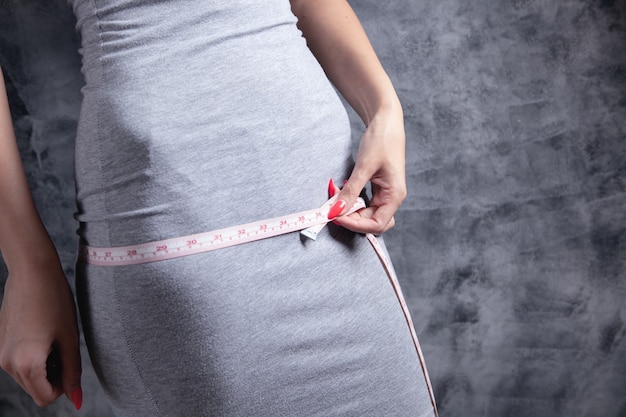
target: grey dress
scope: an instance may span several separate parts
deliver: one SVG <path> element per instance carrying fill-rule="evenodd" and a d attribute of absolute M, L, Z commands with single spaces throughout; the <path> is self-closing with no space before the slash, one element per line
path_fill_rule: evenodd
<path fill-rule="evenodd" d="M 82 244 L 100 247 L 124 246 L 187 235 L 319 207 L 326 199 L 326 184 L 331 177 L 340 184 L 352 168 L 350 130 L 345 110 L 297 28 L 287 0 L 71 0 L 81 38 L 84 76 L 83 101 L 75 154 L 79 233 Z M 77 263 L 77 287 L 81 319 L 94 368 L 117 416 L 432 416 L 434 412 L 422 368 L 404 316 L 383 267 L 366 239 L 331 224 L 315 242 L 302 240 L 294 233 L 213 252 L 141 265 L 108 267 Z"/>

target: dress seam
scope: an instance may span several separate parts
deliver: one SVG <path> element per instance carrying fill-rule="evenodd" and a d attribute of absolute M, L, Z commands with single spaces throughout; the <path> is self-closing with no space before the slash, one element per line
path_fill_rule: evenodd
<path fill-rule="evenodd" d="M 126 323 L 126 316 L 121 308 L 121 303 L 118 291 L 117 280 L 117 270 L 114 270 L 111 278 L 115 297 L 116 308 L 121 319 L 122 330 L 125 344 L 138 377 L 157 416 L 161 415 L 159 408 L 152 393 L 148 387 L 135 357 L 135 353 L 130 344 Z M 104 222 L 106 229 L 109 246 L 112 242 L 111 233 L 111 228 L 108 222 L 110 211 L 108 205 L 108 194 L 105 188 L 105 184 L 107 184 L 103 167 L 104 165 L 102 148 L 101 147 L 102 142 L 100 120 L 100 104 L 102 100 L 97 100 L 98 106 L 95 116 L 96 122 L 97 147 L 100 176 L 100 188 L 104 212 Z M 104 80 L 104 67 L 103 58 L 105 49 L 102 34 L 101 17 L 95 0 L 91 0 L 93 10 L 93 14 L 97 22 L 98 36 L 98 45 L 101 53 L 98 61 L 99 65 L 99 71 L 100 85 L 102 85 Z M 98 96 L 102 92 L 98 91 Z"/>

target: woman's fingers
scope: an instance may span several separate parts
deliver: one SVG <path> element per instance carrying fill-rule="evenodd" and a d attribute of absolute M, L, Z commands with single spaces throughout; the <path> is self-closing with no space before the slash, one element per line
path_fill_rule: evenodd
<path fill-rule="evenodd" d="M 14 353 L 11 358 L 10 362 L 3 364 L 6 370 L 16 381 L 32 398 L 35 403 L 41 407 L 48 405 L 58 398 L 62 394 L 62 390 L 53 386 L 47 379 L 46 362 L 49 349 L 45 347 L 45 344 L 34 341 L 27 345 L 23 343 L 15 347 Z"/>
<path fill-rule="evenodd" d="M 18 264 L 5 285 L 5 290 L 0 310 L 0 364 L 33 399 L 38 406 L 46 406 L 65 393 L 79 409 L 80 405 L 80 360 L 78 328 L 73 296 L 59 263 L 45 265 L 26 263 Z M 32 277 L 45 277 L 45 279 L 36 279 Z"/>
<path fill-rule="evenodd" d="M 405 167 L 405 138 L 403 125 L 402 112 L 397 111 L 382 112 L 372 119 L 362 136 L 357 155 L 354 168 L 347 182 L 338 195 L 338 199 L 330 211 L 328 217 L 343 226 L 355 232 L 381 234 L 394 226 L 393 216 L 406 196 Z M 369 208 L 347 216 L 342 216 L 354 203 L 368 182 L 372 184 L 372 196 Z"/>
<path fill-rule="evenodd" d="M 61 382 L 62 390 L 74 405 L 77 410 L 81 409 L 82 403 L 82 390 L 80 384 L 81 373 L 82 371 L 81 367 L 80 352 L 77 334 L 65 340 L 59 342 L 60 357 L 62 369 L 61 376 Z"/>
<path fill-rule="evenodd" d="M 403 182 L 397 180 L 395 185 L 388 185 L 393 181 L 381 181 L 385 185 L 380 185 L 376 183 L 377 179 L 372 180 L 372 187 L 373 195 L 368 208 L 362 209 L 349 215 L 342 216 L 345 207 L 351 207 L 355 200 L 360 194 L 363 187 L 357 188 L 361 185 L 354 185 L 352 175 L 339 193 L 337 202 L 330 212 L 328 217 L 340 225 L 350 230 L 361 233 L 367 233 L 382 234 L 395 226 L 395 222 L 394 215 L 406 196 L 406 188 Z M 340 200 L 346 203 L 341 204 L 342 210 L 336 210 Z M 329 196 L 333 197 L 330 192 L 331 186 L 329 183 Z M 336 193 L 340 190 L 333 184 Z M 356 184 L 360 184 L 359 180 Z"/>
<path fill-rule="evenodd" d="M 65 393 L 75 406 L 78 411 L 82 405 L 82 391 L 80 387 L 80 377 L 81 373 L 80 354 L 78 343 L 67 342 L 68 347 L 52 348 L 47 348 L 45 343 L 38 341 L 22 341 L 19 345 L 13 347 L 9 359 L 3 362 L 2 366 L 31 397 L 36 404 L 41 407 L 47 406 Z"/>
<path fill-rule="evenodd" d="M 337 200 L 329 212 L 328 217 L 330 220 L 340 216 L 349 208 L 353 206 L 369 179 L 368 175 L 362 175 L 355 167 L 355 169 L 350 177 L 338 194 Z"/>
<path fill-rule="evenodd" d="M 349 230 L 361 233 L 368 233 L 381 234 L 389 230 L 395 225 L 395 221 L 393 215 L 397 209 L 387 206 L 375 207 L 371 206 L 348 215 L 339 217 L 334 221 Z"/>

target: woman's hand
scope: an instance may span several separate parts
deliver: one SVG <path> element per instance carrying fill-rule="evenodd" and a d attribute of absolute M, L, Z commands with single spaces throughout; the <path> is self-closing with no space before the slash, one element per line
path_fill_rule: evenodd
<path fill-rule="evenodd" d="M 291 0 L 292 11 L 298 18 L 298 26 L 306 39 L 309 47 L 330 79 L 365 123 L 367 127 L 360 144 L 354 169 L 339 196 L 339 200 L 329 214 L 329 218 L 335 218 L 352 205 L 368 181 L 372 183 L 372 196 L 370 207 L 337 219 L 338 223 L 351 230 L 358 232 L 383 233 L 394 225 L 393 216 L 406 195 L 404 150 L 405 139 L 401 106 L 392 84 L 377 57 L 359 21 L 346 0 Z"/>
<path fill-rule="evenodd" d="M 74 300 L 53 244 L 38 214 L 28 187 L 14 135 L 4 81 L 0 67 L 0 248 L 9 273 L 0 310 L 0 364 L 34 400 L 40 406 L 46 406 L 64 393 L 71 399 L 78 410 L 82 402 L 82 392 L 80 386 L 81 369 L 77 320 Z"/>
<path fill-rule="evenodd" d="M 406 196 L 405 169 L 405 137 L 402 112 L 399 105 L 395 108 L 381 112 L 375 115 L 362 137 L 358 151 L 355 166 L 349 179 L 345 184 L 339 194 L 338 199 L 329 214 L 329 218 L 340 216 L 346 207 L 351 207 L 369 180 L 372 185 L 372 196 L 369 207 L 346 216 L 339 217 L 335 221 L 345 228 L 356 232 L 381 234 L 394 226 L 394 214 Z"/>
<path fill-rule="evenodd" d="M 18 384 L 31 396 L 37 405 L 46 406 L 65 393 L 78 410 L 82 402 L 82 391 L 80 387 L 81 366 L 76 311 L 72 293 L 55 252 L 51 260 L 44 262 L 30 262 L 10 268 L 0 312 L 0 366 L 15 379 Z M 48 374 L 50 367 L 58 367 L 56 377 Z"/>

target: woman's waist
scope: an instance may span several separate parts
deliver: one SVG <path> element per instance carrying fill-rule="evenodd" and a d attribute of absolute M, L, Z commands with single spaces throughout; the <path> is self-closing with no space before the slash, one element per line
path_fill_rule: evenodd
<path fill-rule="evenodd" d="M 147 190 L 126 195 L 122 192 L 112 195 L 93 195 L 78 201 L 78 210 L 75 216 L 79 223 L 78 233 L 83 244 L 98 247 L 111 247 L 133 245 L 211 231 L 318 208 L 327 200 L 326 187 L 322 179 L 314 180 L 298 185 L 299 181 L 292 181 L 293 186 L 268 184 L 252 180 L 245 186 L 235 184 L 203 191 L 191 190 L 185 193 L 162 190 L 157 192 Z"/>

